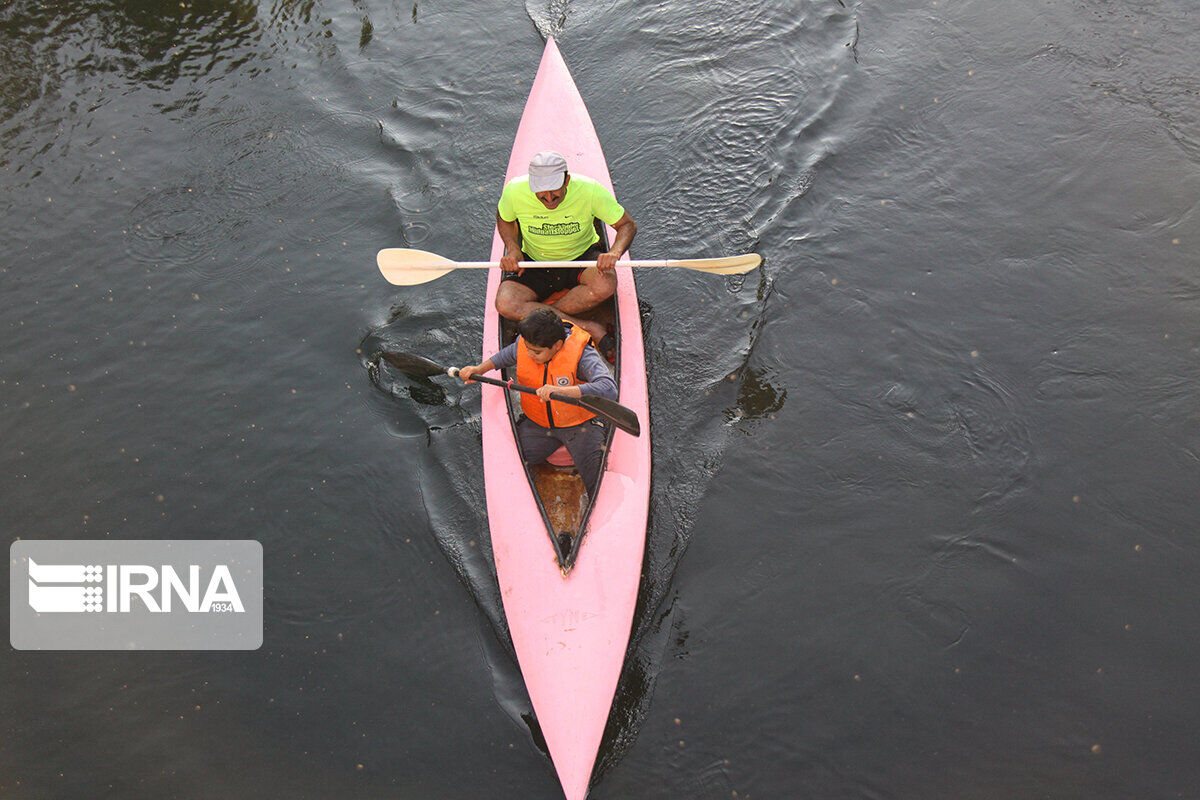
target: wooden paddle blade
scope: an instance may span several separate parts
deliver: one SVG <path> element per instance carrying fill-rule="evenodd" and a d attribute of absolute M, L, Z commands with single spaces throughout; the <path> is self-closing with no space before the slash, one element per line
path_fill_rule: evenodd
<path fill-rule="evenodd" d="M 668 265 L 723 275 L 740 274 L 747 272 L 759 266 L 763 258 L 755 252 L 736 256 L 695 259 L 672 260 L 668 261 Z"/>
<path fill-rule="evenodd" d="M 434 280 L 456 269 L 456 262 L 433 253 L 408 248 L 384 248 L 377 253 L 377 263 L 381 272 L 387 281 L 395 285 L 416 285 Z"/>
<path fill-rule="evenodd" d="M 636 414 L 633 410 L 607 398 L 591 395 L 584 395 L 575 400 L 575 404 L 611 421 L 617 428 L 636 437 L 640 435 L 640 422 Z"/>
<path fill-rule="evenodd" d="M 427 359 L 413 354 L 398 352 L 384 352 L 380 355 L 385 361 L 408 375 L 418 377 L 431 377 L 437 375 L 447 374 L 446 368 Z"/>

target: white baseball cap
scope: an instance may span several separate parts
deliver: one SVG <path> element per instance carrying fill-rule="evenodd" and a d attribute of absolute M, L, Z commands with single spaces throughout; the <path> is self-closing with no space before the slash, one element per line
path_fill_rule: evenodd
<path fill-rule="evenodd" d="M 529 165 L 529 186 L 531 191 L 535 193 L 556 190 L 563 185 L 567 169 L 567 162 L 563 155 L 555 151 L 542 151 L 533 156 Z"/>

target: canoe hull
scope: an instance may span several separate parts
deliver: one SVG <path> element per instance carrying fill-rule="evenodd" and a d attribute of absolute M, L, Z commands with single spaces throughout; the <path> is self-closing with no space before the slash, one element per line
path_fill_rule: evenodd
<path fill-rule="evenodd" d="M 638 412 L 643 432 L 637 439 L 619 431 L 614 434 L 605 473 L 574 568 L 563 576 L 514 441 L 503 389 L 482 386 L 483 446 L 488 517 L 499 586 L 512 640 L 530 698 L 567 799 L 581 800 L 585 795 L 625 657 L 640 580 L 649 507 L 650 463 L 647 386 L 639 310 L 631 268 L 618 265 L 617 313 L 620 319 L 620 402 Z M 569 168 L 611 187 L 607 166 L 590 118 L 554 41 L 548 40 L 516 137 L 505 180 L 526 173 L 530 157 L 539 150 L 556 149 L 567 158 Z M 499 320 L 493 309 L 500 278 L 499 270 L 491 270 L 488 279 L 483 358 L 492 355 L 500 344 Z M 498 261 L 503 249 L 498 233 L 493 242 L 491 260 Z"/>

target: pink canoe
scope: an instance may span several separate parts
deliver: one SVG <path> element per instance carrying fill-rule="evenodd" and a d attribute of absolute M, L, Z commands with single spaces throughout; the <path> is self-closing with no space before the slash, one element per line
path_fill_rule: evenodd
<path fill-rule="evenodd" d="M 610 308 L 597 310 L 597 319 L 610 321 L 618 331 L 619 402 L 637 412 L 642 427 L 640 438 L 618 430 L 612 434 L 605 473 L 591 505 L 569 490 L 582 484 L 571 468 L 527 469 L 517 448 L 512 423 L 516 401 L 498 387 L 482 386 L 483 449 L 488 516 L 496 569 L 506 618 L 527 689 L 567 800 L 585 798 L 627 649 L 639 584 L 647 526 L 651 469 L 647 385 L 639 311 L 631 267 L 618 266 L 618 291 Z M 505 178 L 526 174 L 531 155 L 550 148 L 565 155 L 570 169 L 611 187 L 610 176 L 592 121 L 554 41 L 548 40 L 522 117 Z M 501 272 L 489 271 L 482 357 L 489 357 L 508 335 L 493 307 Z M 575 502 L 581 505 L 573 523 L 560 517 Z M 499 261 L 503 245 L 496 234 L 491 254 L 492 261 Z"/>

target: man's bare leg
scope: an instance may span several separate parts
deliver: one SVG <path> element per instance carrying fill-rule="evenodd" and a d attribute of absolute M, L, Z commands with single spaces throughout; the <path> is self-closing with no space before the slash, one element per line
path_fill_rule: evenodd
<path fill-rule="evenodd" d="M 602 302 L 612 296 L 616 289 L 616 277 L 614 272 L 602 273 L 595 267 L 589 267 L 579 275 L 579 284 L 572 288 L 562 297 L 552 304 L 561 313 L 572 314 L 580 314 L 594 308 Z"/>
<path fill-rule="evenodd" d="M 610 297 L 617 288 L 617 277 L 612 275 L 601 276 L 594 266 L 584 270 L 580 278 L 584 282 L 573 288 L 551 305 L 538 301 L 538 295 L 526 285 L 512 281 L 503 281 L 496 293 L 496 310 L 506 319 L 520 321 L 537 308 L 550 308 L 564 320 L 585 330 L 598 342 L 605 336 L 605 326 L 592 320 L 578 318 L 575 314 L 584 312 Z M 611 279 L 611 287 L 605 295 L 606 279 Z M 600 299 L 587 305 L 588 301 L 599 295 Z M 596 272 L 595 276 L 588 281 L 588 272 Z"/>

